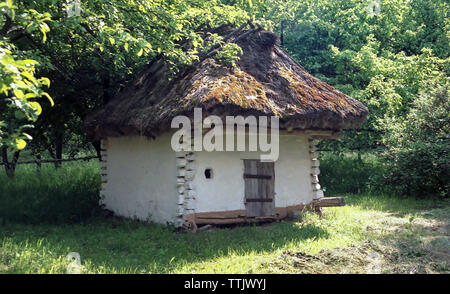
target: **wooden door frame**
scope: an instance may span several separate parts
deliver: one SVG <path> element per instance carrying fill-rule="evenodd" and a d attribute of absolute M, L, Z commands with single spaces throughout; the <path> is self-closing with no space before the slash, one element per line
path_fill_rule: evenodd
<path fill-rule="evenodd" d="M 265 162 L 258 159 L 243 159 L 244 168 L 244 172 L 243 176 L 244 180 L 244 200 L 246 211 L 248 217 L 268 217 L 276 215 L 275 204 L 275 162 Z M 255 162 L 256 164 L 252 166 L 251 162 Z M 264 170 L 260 175 L 261 169 Z"/>

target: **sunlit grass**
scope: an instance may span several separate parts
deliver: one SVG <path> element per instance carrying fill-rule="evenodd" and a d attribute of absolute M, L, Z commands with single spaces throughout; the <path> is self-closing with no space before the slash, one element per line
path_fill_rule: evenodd
<path fill-rule="evenodd" d="M 403 247 L 395 245 L 399 242 L 408 249 L 408 244 L 414 245 L 431 232 L 420 224 L 440 223 L 444 222 L 448 224 L 449 212 L 448 202 L 438 202 L 370 196 L 347 196 L 348 205 L 344 207 L 325 209 L 325 215 L 321 218 L 314 214 L 304 213 L 297 222 L 283 222 L 260 226 L 241 226 L 200 232 L 196 234 L 176 232 L 173 228 L 119 219 L 99 219 L 85 224 L 65 225 L 31 225 L 9 224 L 0 227 L 0 272 L 13 273 L 65 273 L 68 262 L 65 258 L 69 252 L 80 252 L 83 272 L 88 273 L 269 273 L 292 272 L 365 272 L 365 266 L 349 266 L 355 248 L 359 248 L 368 242 L 380 242 L 377 248 L 383 244 L 395 244 L 388 248 L 391 252 Z M 324 269 L 321 264 L 310 268 L 301 268 L 290 255 L 299 253 L 319 256 L 343 249 L 349 248 L 343 256 L 330 258 L 330 264 Z M 448 265 L 438 263 L 429 271 L 448 272 Z"/>

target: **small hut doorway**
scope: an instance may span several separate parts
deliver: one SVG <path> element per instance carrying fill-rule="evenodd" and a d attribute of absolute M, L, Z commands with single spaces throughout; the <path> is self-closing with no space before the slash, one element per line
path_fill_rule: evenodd
<path fill-rule="evenodd" d="M 254 217 L 273 216 L 275 215 L 274 186 L 275 181 L 274 162 L 262 162 L 258 160 L 250 159 L 244 159 L 245 201 L 247 217 Z"/>

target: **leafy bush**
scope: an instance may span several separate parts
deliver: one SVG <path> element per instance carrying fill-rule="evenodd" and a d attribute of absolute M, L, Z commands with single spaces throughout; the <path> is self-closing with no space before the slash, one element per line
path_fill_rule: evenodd
<path fill-rule="evenodd" d="M 422 93 L 413 101 L 412 108 L 408 115 L 386 120 L 384 126 L 386 130 L 385 141 L 388 150 L 382 155 L 388 171 L 385 181 L 393 190 L 403 195 L 423 197 L 437 196 L 448 197 L 449 193 L 450 147 L 450 121 L 449 116 L 450 110 L 449 93 L 449 85 L 448 81 L 445 85 Z"/>
<path fill-rule="evenodd" d="M 50 164 L 43 166 L 39 176 L 35 166 L 26 165 L 22 165 L 18 167 L 16 175 L 13 179 L 9 179 L 4 173 L 0 173 L 0 221 L 10 221 L 28 223 L 40 223 L 44 222 L 51 223 L 77 222 L 89 217 L 99 209 L 99 192 L 101 183 L 100 176 L 98 169 L 98 162 L 92 161 L 88 163 L 81 162 L 65 163 L 61 168 L 56 169 Z"/>
<path fill-rule="evenodd" d="M 340 194 L 355 193 L 363 193 L 384 192 L 382 186 L 375 184 L 378 178 L 382 177 L 383 173 L 383 166 L 377 157 L 377 153 L 373 152 L 372 153 L 366 152 L 364 154 L 353 152 L 320 152 L 320 184 L 323 188 L 326 195 L 328 196 Z"/>

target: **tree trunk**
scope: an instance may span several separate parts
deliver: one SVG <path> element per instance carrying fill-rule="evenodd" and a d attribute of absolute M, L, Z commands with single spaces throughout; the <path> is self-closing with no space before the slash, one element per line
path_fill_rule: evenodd
<path fill-rule="evenodd" d="M 109 72 L 105 72 L 103 79 L 103 105 L 107 105 L 105 104 L 108 103 L 110 99 L 109 91 L 110 89 L 110 77 Z"/>
<path fill-rule="evenodd" d="M 58 134 L 58 135 L 55 142 L 55 153 L 57 161 L 62 159 L 63 143 L 63 134 Z M 60 160 L 59 162 L 55 162 L 55 166 L 56 168 L 60 168 L 62 166 L 62 162 Z"/>
<path fill-rule="evenodd" d="M 2 150 L 2 161 L 4 162 L 5 170 L 6 173 L 9 178 L 13 178 L 15 174 L 15 170 L 18 159 L 21 151 L 19 150 L 15 151 L 12 158 L 11 162 L 9 162 L 8 157 L 8 151 L 6 146 L 3 146 L 1 152 Z"/>
<path fill-rule="evenodd" d="M 36 155 L 37 165 L 37 171 L 38 175 L 40 175 L 41 169 L 41 155 L 40 153 Z"/>
<path fill-rule="evenodd" d="M 62 135 L 57 135 L 54 141 L 54 144 L 50 145 L 47 150 L 52 158 L 52 159 L 56 160 L 60 160 L 62 159 L 63 139 L 63 135 L 61 134 Z M 61 161 L 55 161 L 54 166 L 55 164 L 55 168 L 57 168 L 61 167 L 62 163 Z"/>
<path fill-rule="evenodd" d="M 280 42 L 281 46 L 284 46 L 284 32 L 285 24 L 285 20 L 283 20 L 282 22 L 281 20 L 280 33 Z"/>
<path fill-rule="evenodd" d="M 97 155 L 99 159 L 99 161 L 102 161 L 101 150 L 101 141 L 99 140 L 95 140 L 97 141 L 92 141 L 92 144 L 96 151 Z"/>

